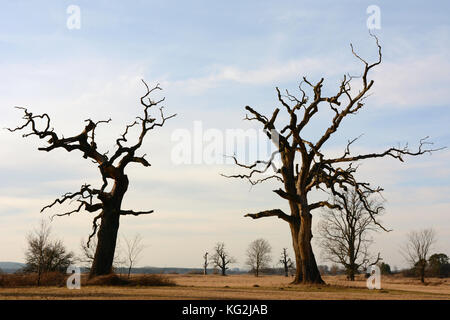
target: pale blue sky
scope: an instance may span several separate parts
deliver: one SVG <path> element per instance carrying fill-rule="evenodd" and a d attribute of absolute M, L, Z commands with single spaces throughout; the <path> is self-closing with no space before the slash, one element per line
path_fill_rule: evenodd
<path fill-rule="evenodd" d="M 245 249 L 249 242 L 261 236 L 272 242 L 275 259 L 284 247 L 292 248 L 287 225 L 276 219 L 252 221 L 242 217 L 244 213 L 278 207 L 285 208 L 286 204 L 270 191 L 273 184 L 251 188 L 242 181 L 229 181 L 219 176 L 220 171 L 232 172 L 234 167 L 215 165 L 176 166 L 170 163 L 171 133 L 180 128 L 192 130 L 194 121 L 202 121 L 204 128 L 230 129 L 255 127 L 243 121 L 245 104 L 269 114 L 276 107 L 275 85 L 294 92 L 303 74 L 314 80 L 326 77 L 324 91 L 331 93 L 344 73 L 358 73 L 361 66 L 351 54 L 349 43 L 353 43 L 357 51 L 369 60 L 376 57 L 376 48 L 368 33 L 366 7 L 375 4 L 381 8 L 381 30 L 376 30 L 383 48 L 383 64 L 374 72 L 375 86 L 363 112 L 345 121 L 340 132 L 327 146 L 331 152 L 342 149 L 347 140 L 365 133 L 355 150 L 379 150 L 408 141 L 414 147 L 420 138 L 429 135 L 437 146 L 450 146 L 450 78 L 450 27 L 448 17 L 450 3 L 443 1 L 428 3 L 421 1 L 220 1 L 126 1 L 0 1 L 0 104 L 3 127 L 17 125 L 21 115 L 11 107 L 17 105 L 26 106 L 36 112 L 48 112 L 52 117 L 56 131 L 68 135 L 79 130 L 85 118 L 113 118 L 113 124 L 97 134 L 108 149 L 125 124 L 141 111 L 137 99 L 142 93 L 141 77 L 152 83 L 160 82 L 163 88 L 168 112 L 178 113 L 178 117 L 150 137 L 143 149 L 152 164 L 151 169 L 136 167 L 130 168 L 131 184 L 125 205 L 131 208 L 154 209 L 154 215 L 122 219 L 121 233 L 129 235 L 140 232 L 148 245 L 140 265 L 200 267 L 203 250 L 211 250 L 216 241 L 224 241 L 238 260 L 237 266 L 243 266 Z M 49 154 L 37 151 L 38 141 L 3 131 L 0 135 L 1 149 L 0 214 L 0 261 L 22 261 L 26 232 L 37 224 L 40 208 L 64 192 L 77 190 L 83 182 L 100 183 L 94 165 L 78 156 L 57 152 Z M 405 165 L 388 159 L 364 162 L 360 175 L 386 189 L 387 211 L 383 220 L 394 232 L 377 235 L 373 251 L 380 251 L 390 265 L 405 265 L 397 250 L 409 230 L 425 227 L 435 227 L 439 237 L 435 250 L 450 253 L 450 152 L 446 150 L 430 156 L 407 160 Z M 81 240 L 90 233 L 91 219 L 86 213 L 70 218 L 55 219 L 53 223 L 54 234 L 65 240 L 70 249 L 77 251 Z M 66 26 L 68 5 L 78 5 L 81 10 L 81 30 L 69 30 Z M 320 134 L 328 118 L 325 113 L 308 133 L 314 136 Z M 325 263 L 317 252 L 319 263 Z"/>

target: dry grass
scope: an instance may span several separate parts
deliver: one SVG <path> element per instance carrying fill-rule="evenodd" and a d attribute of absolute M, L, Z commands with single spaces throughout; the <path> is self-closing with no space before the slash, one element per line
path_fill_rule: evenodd
<path fill-rule="evenodd" d="M 172 286 L 176 285 L 174 281 L 166 276 L 157 274 L 141 275 L 133 276 L 129 278 L 115 274 L 109 274 L 111 275 L 100 276 L 89 280 L 86 275 L 82 275 L 81 282 L 82 286 L 129 286 L 133 287 L 164 286 Z M 33 273 L 28 273 L 26 274 L 0 274 L 0 288 L 37 287 L 37 274 Z M 40 282 L 40 286 L 49 287 L 47 286 L 65 287 L 68 275 L 57 272 L 43 273 Z"/>
<path fill-rule="evenodd" d="M 38 275 L 35 273 L 26 273 L 22 274 L 0 274 L 0 287 L 15 287 L 36 286 L 38 281 Z M 41 286 L 64 286 L 66 281 L 67 277 L 66 275 L 58 272 L 51 272 L 47 273 L 43 273 L 41 276 L 40 283 Z"/>
<path fill-rule="evenodd" d="M 111 286 L 85 285 L 79 290 L 70 290 L 66 288 L 50 287 L 0 288 L 0 299 L 131 299 L 280 299 L 284 300 L 297 299 L 316 299 L 320 300 L 331 299 L 400 299 L 404 300 L 425 299 L 443 299 L 450 300 L 450 284 L 448 279 L 428 279 L 428 285 L 422 285 L 418 280 L 412 279 L 382 276 L 382 290 L 368 290 L 365 286 L 365 279 L 360 278 L 354 282 L 346 281 L 344 276 L 324 276 L 327 285 L 317 286 L 290 285 L 291 278 L 279 276 L 263 276 L 257 278 L 251 275 L 233 275 L 224 277 L 217 275 L 163 275 L 171 283 L 177 283 L 176 287 L 168 285 L 146 287 L 130 284 L 123 286 Z M 143 276 L 133 275 L 130 281 L 134 281 Z"/>

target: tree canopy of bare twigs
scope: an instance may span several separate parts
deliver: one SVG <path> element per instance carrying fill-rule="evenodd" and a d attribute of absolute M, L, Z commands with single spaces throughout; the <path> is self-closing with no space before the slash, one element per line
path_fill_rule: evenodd
<path fill-rule="evenodd" d="M 136 234 L 132 239 L 127 239 L 129 238 L 124 237 L 126 259 L 128 264 L 128 279 L 130 276 L 131 270 L 133 266 L 137 263 L 143 250 L 144 250 L 144 246 L 142 243 L 142 237 L 140 234 Z"/>
<path fill-rule="evenodd" d="M 53 240 L 51 237 L 51 227 L 43 220 L 41 220 L 39 227 L 32 232 L 29 233 L 27 237 L 27 248 L 25 256 L 26 258 L 26 265 L 24 269 L 25 272 L 33 272 L 37 274 L 37 284 L 39 287 L 42 274 L 48 272 L 56 271 L 61 272 L 66 272 L 66 270 L 73 261 L 74 254 L 66 249 L 62 241 L 58 240 Z"/>
<path fill-rule="evenodd" d="M 401 250 L 402 254 L 405 259 L 419 274 L 421 282 L 424 283 L 425 279 L 425 271 L 427 264 L 428 256 L 432 247 L 436 241 L 436 232 L 432 228 L 415 231 L 411 231 L 407 236 L 407 240 L 404 246 Z"/>
<path fill-rule="evenodd" d="M 268 241 L 263 238 L 254 240 L 250 243 L 246 253 L 247 257 L 246 264 L 250 267 L 252 272 L 258 277 L 262 269 L 269 267 L 269 263 L 272 261 L 271 252 L 271 247 Z"/>
<path fill-rule="evenodd" d="M 95 214 L 93 219 L 92 232 L 89 237 L 88 242 L 98 233 L 98 242 L 93 264 L 91 268 L 90 277 L 111 273 L 120 217 L 126 215 L 138 216 L 152 213 L 154 210 L 142 211 L 127 210 L 122 208 L 122 202 L 129 185 L 129 181 L 125 171 L 129 164 L 139 164 L 148 168 L 150 164 L 146 158 L 146 154 L 138 155 L 138 151 L 142 147 L 146 135 L 155 128 L 162 127 L 166 121 L 174 117 L 175 113 L 167 117 L 160 106 L 165 99 L 153 100 L 150 96 L 156 92 L 162 90 L 159 84 L 151 88 L 142 80 L 146 90 L 144 95 L 140 98 L 140 102 L 143 107 L 143 114 L 136 117 L 134 121 L 126 126 L 124 132 L 115 140 L 115 149 L 112 153 L 99 151 L 96 139 L 97 130 L 100 125 L 108 124 L 112 119 L 96 121 L 89 119 L 85 120 L 86 124 L 82 131 L 76 135 L 68 137 L 56 133 L 51 125 L 50 116 L 46 114 L 36 114 L 23 107 L 15 107 L 23 111 L 23 124 L 15 128 L 7 128 L 12 132 L 29 130 L 23 137 L 35 136 L 46 141 L 48 145 L 37 148 L 38 150 L 48 152 L 59 149 L 69 152 L 79 152 L 83 158 L 88 159 L 98 166 L 102 181 L 101 187 L 96 188 L 88 184 L 82 185 L 79 191 L 67 193 L 42 209 L 41 212 L 54 206 L 68 202 L 74 201 L 78 204 L 75 209 L 65 212 L 56 214 L 56 216 L 67 216 L 83 210 Z M 132 129 L 137 129 L 139 133 L 136 141 L 132 143 L 128 140 L 128 134 Z M 159 106 L 158 115 L 152 115 L 152 111 Z M 107 191 L 109 183 L 112 182 L 112 187 Z"/>
<path fill-rule="evenodd" d="M 352 44 L 351 49 L 354 56 L 362 65 L 362 72 L 360 77 L 344 75 L 336 93 L 327 95 L 323 93 L 324 77 L 316 82 L 310 81 L 305 76 L 299 86 L 300 95 L 296 96 L 287 91 L 283 93 L 280 89 L 276 88 L 279 105 L 269 117 L 248 106 L 244 108 L 250 113 L 246 115 L 245 120 L 258 122 L 262 127 L 268 139 L 274 143 L 276 149 L 269 159 L 248 164 L 240 163 L 234 155 L 235 164 L 247 172 L 224 177 L 244 179 L 253 185 L 272 180 L 280 182 L 282 187 L 272 191 L 288 202 L 290 210 L 289 214 L 278 208 L 244 215 L 254 219 L 269 217 L 276 217 L 288 223 L 290 227 L 296 261 L 296 274 L 294 283 L 323 283 L 311 245 L 312 233 L 312 213 L 317 209 L 326 207 L 331 209 L 340 207 L 325 200 L 311 201 L 310 194 L 313 190 L 322 190 L 328 197 L 330 193 L 345 202 L 345 196 L 341 190 L 345 191 L 349 188 L 355 189 L 363 205 L 375 223 L 378 212 L 370 207 L 367 198 L 371 194 L 381 192 L 383 188 L 371 186 L 369 182 L 357 180 L 356 174 L 358 167 L 357 162 L 368 159 L 390 157 L 403 162 L 406 156 L 418 156 L 438 150 L 432 148 L 426 137 L 420 140 L 417 149 L 411 150 L 407 144 L 402 147 L 392 147 L 380 152 L 361 154 L 352 154 L 351 147 L 359 138 L 349 140 L 342 154 L 336 157 L 327 157 L 323 149 L 348 117 L 353 116 L 362 111 L 374 83 L 370 76 L 371 71 L 382 62 L 381 47 L 377 37 L 373 35 L 378 50 L 378 59 L 371 63 L 356 53 Z M 324 109 L 332 113 L 329 124 L 317 138 L 309 138 L 307 133 L 313 121 Z M 287 115 L 289 120 L 281 125 L 278 120 L 282 108 Z M 277 167 L 274 158 L 279 157 L 282 165 Z"/>
<path fill-rule="evenodd" d="M 226 270 L 230 269 L 229 268 L 229 265 L 235 263 L 236 259 L 229 254 L 225 248 L 225 244 L 222 242 L 218 242 L 214 248 L 214 252 L 212 257 L 211 258 L 213 263 L 215 267 L 219 268 L 221 271 L 222 276 L 226 276 Z"/>
<path fill-rule="evenodd" d="M 319 239 L 319 244 L 326 259 L 334 263 L 339 263 L 345 268 L 348 278 L 354 282 L 355 275 L 361 267 L 367 268 L 367 266 L 376 264 L 381 259 L 379 253 L 376 258 L 370 256 L 369 248 L 373 240 L 370 238 L 369 233 L 380 229 L 364 206 L 355 190 L 344 191 L 345 203 L 339 197 L 335 199 L 333 203 L 343 209 L 323 209 L 322 218 L 318 225 Z M 367 198 L 367 203 L 370 207 L 372 211 L 381 213 L 383 207 L 374 200 Z"/>

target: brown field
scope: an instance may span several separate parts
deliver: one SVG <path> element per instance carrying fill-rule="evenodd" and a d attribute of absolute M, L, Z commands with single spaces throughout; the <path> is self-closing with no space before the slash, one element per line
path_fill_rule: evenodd
<path fill-rule="evenodd" d="M 109 286 L 87 285 L 82 286 L 80 290 L 70 290 L 64 287 L 51 286 L 47 287 L 34 287 L 0 288 L 0 299 L 95 299 L 99 300 L 108 299 L 272 299 L 290 300 L 295 299 L 304 300 L 313 299 L 317 300 L 338 299 L 367 299 L 371 300 L 388 299 L 400 299 L 405 300 L 420 299 L 439 299 L 450 300 L 450 279 L 429 278 L 424 286 L 417 279 L 389 276 L 382 276 L 382 290 L 368 290 L 365 286 L 365 280 L 361 277 L 354 282 L 346 281 L 344 276 L 324 276 L 327 285 L 317 286 L 289 285 L 291 278 L 273 275 L 263 276 L 257 278 L 251 275 L 233 275 L 224 277 L 217 275 L 178 275 L 174 274 L 166 276 L 175 282 L 177 286 L 142 287 L 138 286 Z"/>

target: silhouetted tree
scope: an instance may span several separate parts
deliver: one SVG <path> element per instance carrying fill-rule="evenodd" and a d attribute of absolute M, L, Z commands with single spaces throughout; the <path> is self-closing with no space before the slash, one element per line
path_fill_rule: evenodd
<path fill-rule="evenodd" d="M 203 265 L 203 274 L 206 275 L 207 275 L 207 268 L 209 264 L 208 257 L 208 252 L 206 252 L 203 257 L 204 260 Z"/>
<path fill-rule="evenodd" d="M 247 250 L 247 259 L 246 263 L 251 269 L 254 273 L 257 278 L 261 270 L 268 267 L 271 260 L 272 260 L 271 253 L 271 247 L 267 240 L 263 239 L 257 239 L 251 242 Z"/>
<path fill-rule="evenodd" d="M 226 270 L 229 269 L 228 265 L 235 263 L 236 259 L 229 255 L 229 254 L 225 249 L 225 244 L 222 242 L 218 242 L 220 243 L 217 243 L 214 249 L 214 253 L 212 257 L 212 261 L 213 261 L 215 267 L 219 268 L 221 270 L 222 276 L 226 276 Z"/>
<path fill-rule="evenodd" d="M 446 254 L 442 253 L 438 253 L 440 254 L 434 254 L 429 257 L 428 262 L 429 269 L 430 273 L 432 276 L 441 277 L 448 277 L 450 274 L 450 267 L 449 258 Z"/>
<path fill-rule="evenodd" d="M 9 128 L 11 132 L 23 130 L 27 128 L 31 129 L 30 133 L 25 133 L 23 137 L 36 136 L 41 139 L 47 139 L 48 146 L 38 148 L 38 150 L 49 152 L 58 149 L 63 149 L 69 152 L 79 151 L 83 157 L 97 164 L 103 183 L 100 188 L 94 188 L 87 184 L 82 185 L 79 191 L 72 193 L 67 193 L 49 205 L 45 206 L 41 211 L 66 202 L 74 200 L 78 201 L 78 206 L 74 209 L 65 213 L 55 214 L 59 216 L 67 216 L 82 210 L 98 213 L 93 220 L 93 230 L 88 240 L 88 247 L 90 239 L 98 232 L 98 240 L 94 258 L 90 273 L 90 277 L 111 273 L 118 232 L 120 216 L 150 214 L 154 210 L 144 211 L 123 210 L 122 202 L 129 185 L 129 180 L 125 170 L 129 164 L 137 163 L 149 168 L 150 164 L 145 158 L 145 154 L 138 157 L 137 152 L 141 147 L 148 132 L 157 127 L 162 127 L 167 120 L 176 115 L 166 117 L 163 113 L 163 107 L 159 108 L 160 123 L 156 121 L 158 117 L 150 115 L 150 111 L 164 101 L 164 98 L 154 101 L 148 96 L 157 90 L 162 90 L 159 84 L 150 89 L 143 80 L 146 90 L 140 101 L 144 109 L 143 115 L 137 117 L 131 124 L 127 125 L 122 135 L 116 139 L 116 149 L 109 157 L 107 152 L 99 152 L 95 137 L 96 130 L 99 124 L 109 123 L 111 119 L 96 122 L 90 119 L 86 120 L 86 125 L 80 134 L 69 137 L 65 137 L 56 133 L 51 126 L 49 114 L 36 115 L 21 106 L 16 108 L 23 110 L 25 123 L 13 129 Z M 137 126 L 139 130 L 137 141 L 133 144 L 125 145 L 128 141 L 128 132 Z M 111 180 L 113 184 L 109 191 L 106 190 Z"/>
<path fill-rule="evenodd" d="M 281 260 L 280 258 L 279 262 L 283 267 L 286 278 L 287 277 L 289 276 L 289 270 L 293 268 L 294 266 L 293 262 L 292 261 L 287 252 L 287 248 L 283 248 L 283 251 L 281 255 Z"/>
<path fill-rule="evenodd" d="M 392 274 L 391 269 L 390 265 L 383 262 L 380 264 L 380 268 L 381 274 L 386 275 Z"/>
<path fill-rule="evenodd" d="M 37 285 L 40 285 L 42 274 L 54 271 L 65 272 L 70 264 L 71 264 L 74 256 L 72 252 L 68 252 L 61 240 L 51 240 L 51 227 L 43 220 L 41 220 L 39 228 L 28 234 L 27 239 L 26 264 L 23 270 L 25 272 L 30 272 L 37 273 Z"/>
<path fill-rule="evenodd" d="M 290 215 L 279 209 L 272 209 L 244 215 L 256 219 L 270 217 L 277 217 L 288 223 L 290 227 L 296 262 L 296 274 L 293 283 L 323 283 L 311 245 L 313 211 L 322 207 L 339 208 L 325 200 L 312 202 L 309 195 L 312 190 L 324 190 L 344 200 L 345 196 L 337 189 L 355 188 L 364 206 L 375 221 L 378 213 L 370 208 L 366 198 L 370 194 L 382 191 L 380 187 L 374 188 L 368 183 L 357 179 L 355 174 L 358 168 L 355 164 L 361 160 L 388 156 L 402 161 L 405 155 L 421 155 L 435 150 L 423 147 L 427 144 L 425 139 L 421 140 L 417 151 L 410 151 L 409 147 L 393 147 L 381 152 L 351 155 L 350 147 L 357 139 L 350 140 L 342 155 L 337 157 L 327 157 L 322 148 L 338 129 L 344 119 L 361 111 L 368 94 L 375 82 L 369 78 L 369 71 L 381 63 L 381 47 L 374 35 L 378 49 L 378 59 L 373 63 L 369 63 L 358 55 L 351 46 L 353 55 L 364 65 L 358 88 L 351 86 L 354 76 L 344 76 L 335 95 L 325 95 L 322 90 L 324 78 L 314 84 L 304 77 L 299 87 L 302 96 L 296 97 L 288 92 L 284 95 L 276 88 L 279 102 L 286 111 L 288 119 L 285 123 L 275 125 L 281 109 L 276 108 L 271 116 L 266 116 L 249 106 L 244 107 L 252 115 L 246 116 L 246 120 L 260 122 L 268 138 L 273 142 L 277 149 L 268 160 L 259 160 L 249 165 L 241 163 L 233 156 L 235 163 L 242 168 L 249 170 L 247 174 L 225 175 L 225 177 L 247 179 L 253 185 L 272 179 L 279 181 L 283 187 L 273 191 L 289 203 Z M 311 132 L 311 127 L 318 124 L 311 119 L 315 119 L 324 104 L 333 115 L 330 124 L 318 138 L 306 136 Z M 306 85 L 312 92 L 311 100 L 301 85 Z M 281 161 L 281 167 L 277 167 L 275 161 L 278 154 Z M 273 174 L 267 174 L 271 168 L 275 169 Z"/>
<path fill-rule="evenodd" d="M 401 252 L 404 257 L 413 267 L 416 270 L 420 277 L 421 282 L 424 283 L 425 274 L 425 270 L 427 265 L 428 255 L 429 251 L 435 242 L 436 240 L 436 234 L 434 230 L 430 228 L 431 229 L 424 229 L 417 231 L 411 231 L 407 236 L 407 241 Z"/>

